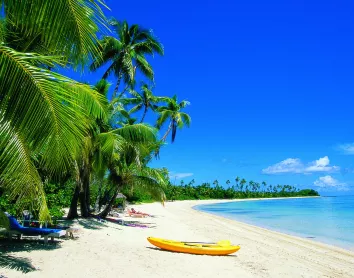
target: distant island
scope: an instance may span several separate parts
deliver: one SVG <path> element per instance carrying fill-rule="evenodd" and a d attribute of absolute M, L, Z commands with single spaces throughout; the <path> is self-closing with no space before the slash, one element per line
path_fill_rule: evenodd
<path fill-rule="evenodd" d="M 235 199 L 258 198 L 292 197 L 321 196 L 315 189 L 299 189 L 293 186 L 287 185 L 269 185 L 264 181 L 260 183 L 252 181 L 248 182 L 244 179 L 237 177 L 232 185 L 230 180 L 225 181 L 225 186 L 222 186 L 217 179 L 212 183 L 203 183 L 197 186 L 194 179 L 187 183 L 182 180 L 179 185 L 175 185 L 170 182 L 165 190 L 166 199 L 171 201 L 178 200 L 194 200 L 217 199 Z M 133 193 L 126 191 L 127 200 L 133 202 L 148 202 L 154 199 L 148 194 L 142 191 L 134 191 Z"/>

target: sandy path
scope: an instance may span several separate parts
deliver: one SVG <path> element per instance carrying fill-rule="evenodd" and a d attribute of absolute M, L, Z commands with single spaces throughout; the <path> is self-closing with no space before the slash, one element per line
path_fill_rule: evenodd
<path fill-rule="evenodd" d="M 14 270 L 0 269 L 0 273 L 8 277 L 117 277 L 123 275 L 127 277 L 354 277 L 354 253 L 349 251 L 308 240 L 290 236 L 193 210 L 191 207 L 196 204 L 214 202 L 216 201 L 185 201 L 181 202 L 170 202 L 164 207 L 157 203 L 138 206 L 133 207 L 156 216 L 152 218 L 138 219 L 126 218 L 129 222 L 134 220 L 144 223 L 150 223 L 155 228 L 142 228 L 121 226 L 113 223 L 103 223 L 93 220 L 79 220 L 77 224 L 82 227 L 83 232 L 77 240 L 63 240 L 58 244 L 45 247 L 41 244 L 35 243 L 28 244 L 29 248 L 23 248 L 23 242 L 11 253 L 5 253 L 21 257 L 29 258 L 33 265 L 39 270 L 24 274 Z M 221 257 L 201 256 L 160 251 L 154 248 L 145 238 L 149 236 L 188 241 L 217 241 L 223 239 L 230 239 L 232 243 L 241 245 L 241 249 L 233 255 Z"/>

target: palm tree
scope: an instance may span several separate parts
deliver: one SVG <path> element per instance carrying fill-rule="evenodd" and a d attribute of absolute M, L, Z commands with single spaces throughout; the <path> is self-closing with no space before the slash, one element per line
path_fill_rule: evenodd
<path fill-rule="evenodd" d="M 168 175 L 165 168 L 159 169 L 150 168 L 146 166 L 146 157 L 151 157 L 150 153 L 154 152 L 154 148 L 151 148 L 151 144 L 154 140 L 149 141 L 151 142 L 139 143 L 134 143 L 126 141 L 121 147 L 119 152 L 119 156 L 114 155 L 109 160 L 108 166 L 110 174 L 109 179 L 113 186 L 114 192 L 104 210 L 98 214 L 101 217 L 106 217 L 111 209 L 114 202 L 119 192 L 124 188 L 128 189 L 132 191 L 138 188 L 142 189 L 146 192 L 150 193 L 153 198 L 162 202 L 166 199 L 164 191 L 168 183 Z"/>
<path fill-rule="evenodd" d="M 143 109 L 143 114 L 140 122 L 141 124 L 144 120 L 146 115 L 149 109 L 151 109 L 155 111 L 157 107 L 157 103 L 163 101 L 167 100 L 167 98 L 165 97 L 160 97 L 154 96 L 152 91 L 152 87 L 150 87 L 145 83 L 143 83 L 141 87 L 141 93 L 139 93 L 133 90 L 130 91 L 130 94 L 134 97 L 126 98 L 125 98 L 121 100 L 123 104 L 134 104 L 135 106 L 129 110 L 129 114 L 139 111 Z"/>
<path fill-rule="evenodd" d="M 115 34 L 119 37 L 105 36 L 99 43 L 102 53 L 102 59 L 94 59 L 94 60 L 90 67 L 93 72 L 107 63 L 111 63 L 105 72 L 102 78 L 105 79 L 112 74 L 118 79 L 113 94 L 113 98 L 115 98 L 122 78 L 127 86 L 131 85 L 134 81 L 136 69 L 140 70 L 141 73 L 150 80 L 154 80 L 154 73 L 152 68 L 146 58 L 146 55 L 153 55 L 156 53 L 160 55 L 164 54 L 163 46 L 156 38 L 151 30 L 146 30 L 135 24 L 129 27 L 128 23 L 125 21 L 122 22 L 112 19 L 109 24 L 113 27 Z M 122 95 L 125 90 L 123 90 Z"/>
<path fill-rule="evenodd" d="M 23 54 L 5 46 L 0 46 L 0 151 L 0 177 L 3 184 L 12 192 L 11 196 L 20 199 L 27 198 L 39 201 L 41 209 L 40 217 L 46 213 L 45 198 L 42 188 L 42 183 L 37 171 L 33 164 L 32 159 L 33 154 L 37 154 L 37 158 L 41 157 L 40 165 L 51 173 L 56 174 L 65 173 L 72 166 L 71 162 L 82 144 L 84 136 L 89 128 L 87 117 L 92 116 L 99 118 L 105 117 L 104 107 L 104 99 L 88 86 L 76 82 L 56 73 L 34 66 L 33 63 L 40 63 L 44 65 L 52 65 L 56 59 L 29 53 Z"/>
<path fill-rule="evenodd" d="M 0 184 L 10 193 L 10 197 L 15 198 L 19 201 L 30 200 L 36 203 L 40 219 L 49 219 L 42 182 L 34 163 L 33 159 L 50 174 L 60 175 L 68 171 L 77 152 L 81 147 L 86 133 L 89 128 L 87 119 L 91 117 L 98 118 L 105 118 L 104 99 L 88 86 L 46 69 L 71 62 L 74 67 L 82 65 L 90 58 L 99 59 L 96 34 L 98 28 L 105 20 L 97 1 L 68 0 L 64 1 L 48 0 L 35 1 L 31 0 L 18 1 L 4 0 L 0 4 L 5 16 L 0 25 Z"/>
<path fill-rule="evenodd" d="M 169 127 L 166 132 L 162 138 L 162 141 L 165 141 L 170 131 L 172 130 L 172 144 L 175 140 L 177 128 L 183 128 L 185 124 L 188 128 L 190 126 L 191 120 L 190 116 L 186 113 L 180 111 L 188 105 L 189 105 L 189 102 L 184 100 L 178 103 L 176 94 L 171 98 L 166 99 L 167 106 L 162 106 L 156 109 L 159 114 L 156 125 L 159 130 L 166 121 L 170 121 Z"/>
<path fill-rule="evenodd" d="M 156 142 L 156 130 L 144 124 L 130 125 L 126 125 L 122 127 L 114 129 L 108 124 L 109 120 L 105 121 L 97 121 L 91 125 L 92 127 L 86 138 L 80 153 L 77 157 L 75 162 L 76 168 L 77 185 L 72 200 L 68 216 L 69 220 L 78 216 L 77 209 L 78 200 L 80 199 L 81 216 L 86 217 L 90 216 L 90 188 L 91 176 L 94 171 L 97 173 L 99 178 L 103 179 L 104 174 L 108 169 L 114 156 L 116 155 L 120 156 L 120 152 L 125 144 L 136 144 Z M 100 94 L 106 97 L 109 85 L 106 81 L 100 80 L 94 87 Z M 117 108 L 112 103 L 106 107 L 107 113 L 111 116 L 115 113 Z"/>

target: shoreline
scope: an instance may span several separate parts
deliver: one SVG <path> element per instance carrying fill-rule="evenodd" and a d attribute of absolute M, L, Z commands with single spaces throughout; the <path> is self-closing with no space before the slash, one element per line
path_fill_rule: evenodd
<path fill-rule="evenodd" d="M 317 243 L 321 245 L 325 245 L 328 248 L 340 249 L 344 251 L 347 251 L 354 254 L 354 249 L 346 248 L 338 245 L 330 244 L 330 243 L 305 237 L 300 234 L 296 234 L 295 232 L 289 231 L 280 231 L 270 228 L 261 226 L 256 224 L 245 222 L 241 220 L 234 219 L 215 214 L 195 208 L 198 206 L 213 204 L 226 203 L 229 201 L 219 200 L 207 200 L 208 202 L 201 204 L 197 204 L 192 206 L 191 208 L 196 211 L 200 212 L 204 214 L 211 215 L 223 219 L 235 222 L 239 224 L 248 225 L 254 228 L 262 229 L 268 232 L 272 232 L 280 234 L 286 236 L 294 237 L 294 239 L 309 241 L 312 243 Z M 301 198 L 317 198 L 322 196 L 315 196 L 311 197 L 292 197 L 266 198 L 266 199 L 273 200 Z M 264 200 L 265 198 L 253 198 L 247 200 L 251 201 L 257 201 Z M 234 199 L 229 202 L 240 202 L 247 201 L 244 199 Z"/>
<path fill-rule="evenodd" d="M 0 273 L 6 277 L 112 277 L 123 276 L 127 278 L 144 277 L 162 278 L 169 277 L 237 277 L 354 277 L 354 253 L 350 251 L 310 240 L 288 235 L 228 219 L 193 209 L 195 205 L 220 202 L 219 200 L 207 200 L 203 201 L 184 201 L 166 202 L 164 207 L 158 203 L 154 203 L 130 206 L 137 210 L 151 214 L 155 217 L 139 218 L 124 217 L 124 221 L 132 221 L 148 225 L 152 228 L 129 227 L 107 222 L 102 223 L 93 219 L 79 219 L 74 222 L 82 231 L 76 240 L 61 240 L 47 246 L 35 241 L 22 241 L 12 244 L 17 248 L 7 248 L 6 254 L 29 260 L 36 270 L 25 274 L 19 271 L 0 268 Z M 151 245 L 147 240 L 148 236 L 184 241 L 214 242 L 228 238 L 233 244 L 242 246 L 239 251 L 229 256 L 209 256 L 185 254 L 163 251 Z"/>

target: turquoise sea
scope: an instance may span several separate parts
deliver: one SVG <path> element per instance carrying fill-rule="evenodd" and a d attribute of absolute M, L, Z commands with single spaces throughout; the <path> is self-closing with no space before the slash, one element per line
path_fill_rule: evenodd
<path fill-rule="evenodd" d="M 195 209 L 225 217 L 231 219 L 285 233 L 315 240 L 354 251 L 354 196 L 339 196 L 337 197 L 303 198 L 292 199 L 264 200 L 221 203 L 209 205 L 199 205 L 194 207 Z"/>

